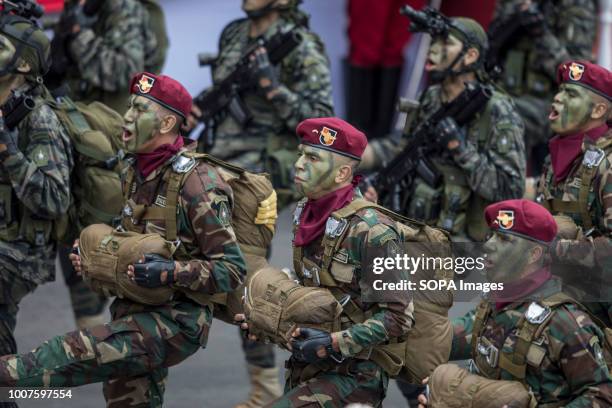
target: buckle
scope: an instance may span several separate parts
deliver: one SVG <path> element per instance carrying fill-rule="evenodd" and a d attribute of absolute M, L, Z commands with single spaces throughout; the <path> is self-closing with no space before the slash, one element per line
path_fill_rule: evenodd
<path fill-rule="evenodd" d="M 540 324 L 544 322 L 552 312 L 550 308 L 546 306 L 541 305 L 536 302 L 532 302 L 529 306 L 525 313 L 525 317 L 528 322 L 534 324 Z"/>

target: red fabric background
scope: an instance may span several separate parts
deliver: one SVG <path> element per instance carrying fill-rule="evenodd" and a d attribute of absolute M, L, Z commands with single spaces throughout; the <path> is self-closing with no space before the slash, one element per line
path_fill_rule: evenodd
<path fill-rule="evenodd" d="M 45 7 L 45 11 L 46 13 L 50 13 L 57 12 L 62 10 L 64 1 L 62 0 L 37 0 L 37 2 Z"/>

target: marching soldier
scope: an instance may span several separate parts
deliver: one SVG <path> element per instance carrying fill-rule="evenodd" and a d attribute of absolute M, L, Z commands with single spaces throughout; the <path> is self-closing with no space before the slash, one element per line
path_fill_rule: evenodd
<path fill-rule="evenodd" d="M 432 135 L 441 152 L 428 156 L 432 173 L 441 176 L 440 183 L 417 176 L 410 191 L 402 191 L 401 201 L 407 215 L 447 229 L 458 239 L 483 240 L 488 232 L 481 215 L 487 203 L 522 196 L 524 190 L 525 164 L 523 136 L 523 124 L 510 98 L 490 86 L 483 78 L 482 72 L 487 44 L 487 38 L 483 28 L 474 20 L 467 18 L 451 18 L 448 36 L 435 36 L 430 48 L 425 68 L 433 84 L 427 88 L 421 97 L 419 108 L 410 115 L 406 127 L 405 137 L 399 145 L 393 141 L 373 141 L 364 156 L 364 168 L 383 164 L 395 155 L 424 120 L 447 104 L 451 104 L 470 84 L 486 87 L 492 95 L 484 107 L 461 128 L 451 116 L 445 116 L 436 125 Z M 365 197 L 371 198 L 372 189 Z"/>
<path fill-rule="evenodd" d="M 612 280 L 609 260 L 612 255 L 612 200 L 609 193 L 612 189 L 612 133 L 610 126 L 612 115 L 612 72 L 600 66 L 584 61 L 568 61 L 558 66 L 557 77 L 559 88 L 549 112 L 550 127 L 556 135 L 549 142 L 550 156 L 538 186 L 538 200 L 556 216 L 569 217 L 569 224 L 574 228 L 573 233 L 560 234 L 553 252 L 556 268 L 555 272 L 562 276 L 564 283 L 584 293 L 576 293 L 590 310 L 611 326 L 612 308 L 612 294 L 609 290 Z"/>
<path fill-rule="evenodd" d="M 531 393 L 537 406 L 600 407 L 612 405 L 612 379 L 604 358 L 609 347 L 601 327 L 596 325 L 584 308 L 572 298 L 561 292 L 559 280 L 551 275 L 549 248 L 557 234 L 557 224 L 549 212 L 534 202 L 522 199 L 504 201 L 487 206 L 485 218 L 493 233 L 484 247 L 487 258 L 486 274 L 491 282 L 503 284 L 503 290 L 491 292 L 490 298 L 483 299 L 475 310 L 454 321 L 454 333 L 451 360 L 473 359 L 470 372 L 491 380 L 517 381 L 523 384 L 522 394 Z M 475 395 L 479 387 L 473 381 L 465 382 L 465 388 L 456 377 L 453 384 L 438 384 L 438 389 L 455 391 L 451 399 Z M 427 398 L 423 395 L 418 398 L 422 405 L 427 405 Z M 521 396 L 518 392 L 510 397 L 519 400 Z M 497 387 L 494 381 L 488 387 Z"/>
<path fill-rule="evenodd" d="M 29 353 L 0 356 L 0 382 L 1 386 L 66 387 L 104 381 L 104 392 L 108 406 L 133 405 L 159 407 L 163 404 L 164 385 L 168 367 L 179 363 L 206 345 L 213 316 L 208 294 L 231 292 L 242 283 L 245 273 L 245 264 L 231 225 L 232 191 L 216 168 L 206 162 L 189 155 L 190 147 L 184 147 L 179 128 L 190 111 L 192 100 L 186 89 L 178 82 L 166 76 L 142 73 L 134 77 L 130 86 L 130 109 L 126 112 L 123 139 L 128 151 L 134 153 L 128 160 L 124 185 L 126 205 L 122 215 L 122 227 L 130 232 L 162 234 L 165 240 L 180 240 L 183 255 L 177 260 L 147 253 L 135 264 L 128 266 L 127 274 L 137 285 L 146 288 L 171 288 L 176 291 L 171 300 L 158 306 L 150 306 L 117 296 L 111 307 L 113 320 L 109 323 L 55 337 Z M 172 204 L 165 199 L 177 190 L 175 218 L 155 216 Z M 71 258 L 76 271 L 81 271 L 81 257 L 72 253 Z M 179 186 L 172 183 L 181 175 L 186 175 Z M 186 289 L 203 297 L 185 295 Z M 154 215 L 146 218 L 147 211 Z"/>

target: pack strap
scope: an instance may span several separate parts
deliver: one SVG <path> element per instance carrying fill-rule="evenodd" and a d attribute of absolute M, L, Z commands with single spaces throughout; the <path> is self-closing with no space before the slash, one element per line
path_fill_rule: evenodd
<path fill-rule="evenodd" d="M 169 177 L 166 195 L 167 200 L 165 209 L 166 219 L 165 217 L 166 239 L 174 242 L 177 238 L 177 207 L 179 191 L 183 181 L 190 172 L 184 173 L 179 173 L 172 171 Z"/>
<path fill-rule="evenodd" d="M 266 257 L 267 253 L 266 249 L 264 248 L 258 247 L 256 246 L 240 243 L 238 244 L 243 253 L 250 254 L 262 257 Z"/>
<path fill-rule="evenodd" d="M 473 356 L 477 355 L 477 348 L 479 339 L 481 336 L 484 329 L 484 325 L 491 311 L 491 306 L 489 302 L 483 299 L 478 305 L 475 313 L 475 317 L 473 326 L 472 330 L 471 347 Z"/>
<path fill-rule="evenodd" d="M 85 200 L 83 198 L 80 202 L 81 207 L 88 213 L 93 215 L 96 218 L 102 221 L 107 224 L 111 224 L 119 214 L 110 213 L 100 210 Z"/>
<path fill-rule="evenodd" d="M 583 166 L 583 169 L 581 177 L 581 185 L 579 190 L 578 199 L 578 203 L 580 210 L 581 217 L 584 230 L 589 230 L 593 225 L 591 216 L 588 210 L 588 196 L 590 191 L 591 183 L 595 174 L 597 167 L 587 167 Z"/>

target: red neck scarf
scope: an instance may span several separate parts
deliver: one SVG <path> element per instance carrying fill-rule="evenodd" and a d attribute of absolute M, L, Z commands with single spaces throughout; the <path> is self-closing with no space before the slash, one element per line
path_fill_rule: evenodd
<path fill-rule="evenodd" d="M 582 152 L 582 146 L 585 136 L 591 140 L 595 141 L 606 133 L 608 129 L 607 123 L 602 125 L 582 133 L 562 137 L 558 135 L 552 138 L 549 142 L 549 148 L 553 170 L 555 178 L 555 183 L 562 181 L 567 177 L 572 165 L 576 159 Z"/>
<path fill-rule="evenodd" d="M 504 288 L 503 291 L 493 292 L 492 298 L 495 302 L 496 310 L 499 310 L 511 303 L 526 297 L 535 291 L 551 278 L 552 276 L 549 266 L 546 266 L 526 277 L 520 280 L 504 284 Z"/>
<path fill-rule="evenodd" d="M 333 212 L 346 206 L 353 200 L 355 187 L 359 180 L 356 178 L 352 184 L 329 193 L 315 200 L 308 199 L 301 213 L 299 226 L 296 232 L 295 237 L 293 242 L 295 246 L 306 246 L 322 235 L 324 232 L 327 220 Z"/>
<path fill-rule="evenodd" d="M 179 136 L 173 144 L 165 144 L 160 146 L 151 152 L 145 153 L 137 153 L 136 158 L 137 167 L 141 175 L 145 178 L 149 176 L 153 171 L 162 165 L 181 150 L 184 144 L 183 137 Z"/>

